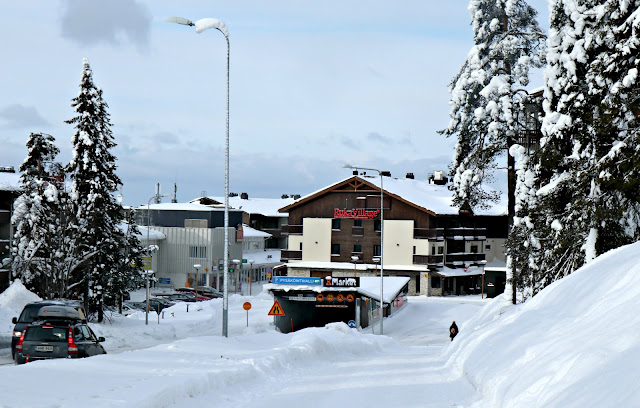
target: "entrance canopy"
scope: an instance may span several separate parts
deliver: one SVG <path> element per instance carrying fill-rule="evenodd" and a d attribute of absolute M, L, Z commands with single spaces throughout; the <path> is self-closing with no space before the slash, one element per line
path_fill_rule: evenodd
<path fill-rule="evenodd" d="M 360 286 L 356 287 L 343 287 L 297 284 L 277 284 L 273 283 L 264 285 L 264 288 L 269 291 L 310 291 L 319 293 L 326 292 L 355 291 L 371 299 L 380 300 L 380 277 L 359 277 Z M 410 281 L 410 277 L 385 276 L 383 279 L 383 297 L 384 303 L 390 303 L 400 294 Z"/>

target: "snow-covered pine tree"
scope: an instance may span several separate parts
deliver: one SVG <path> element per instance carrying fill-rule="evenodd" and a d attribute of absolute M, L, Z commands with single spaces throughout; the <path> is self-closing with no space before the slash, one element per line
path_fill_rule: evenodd
<path fill-rule="evenodd" d="M 638 95 L 636 81 L 638 61 L 637 35 L 639 2 L 618 0 L 599 1 L 569 0 L 558 0 L 551 3 L 551 22 L 549 42 L 548 66 L 545 72 L 545 117 L 542 128 L 543 136 L 540 152 L 540 179 L 543 184 L 538 193 L 538 207 L 542 222 L 551 229 L 546 238 L 541 267 L 548 274 L 547 280 L 552 281 L 565 276 L 602 253 L 638 239 L 639 214 L 637 177 L 638 173 L 637 132 Z"/>
<path fill-rule="evenodd" d="M 537 12 L 523 0 L 471 0 L 469 5 L 474 35 L 474 44 L 463 66 L 450 85 L 451 97 L 451 119 L 448 127 L 440 132 L 449 137 L 456 137 L 457 141 L 451 171 L 453 179 L 454 203 L 461 206 L 466 204 L 473 208 L 481 207 L 496 199 L 495 195 L 483 189 L 483 183 L 491 179 L 498 160 L 506 157 L 515 135 L 514 94 L 529 83 L 529 68 L 542 66 L 545 54 L 544 37 L 536 19 Z M 512 218 L 514 205 L 513 194 L 514 186 L 510 185 L 510 214 Z"/>
<path fill-rule="evenodd" d="M 12 248 L 14 259 L 12 268 L 14 277 L 18 278 L 30 289 L 43 298 L 51 298 L 61 294 L 64 287 L 65 270 L 60 266 L 62 262 L 61 239 L 63 227 L 64 199 L 61 189 L 63 178 L 60 173 L 61 166 L 54 161 L 59 151 L 55 144 L 53 135 L 40 133 L 31 133 L 26 144 L 28 155 L 20 167 L 21 174 L 22 194 L 16 201 L 15 210 L 12 221 L 16 226 Z"/>
<path fill-rule="evenodd" d="M 121 183 L 116 173 L 116 157 L 110 152 L 116 145 L 112 133 L 107 104 L 104 100 L 102 90 L 94 85 L 91 69 L 88 60 L 84 59 L 79 95 L 71 103 L 78 115 L 66 122 L 74 125 L 76 131 L 72 139 L 73 149 L 73 157 L 67 168 L 72 182 L 70 195 L 73 209 L 72 218 L 69 226 L 74 232 L 72 246 L 75 250 L 73 263 L 70 267 L 74 281 L 75 290 L 83 295 L 90 310 L 98 312 L 98 320 L 102 321 L 105 295 L 118 296 L 110 291 L 122 289 L 113 283 L 123 280 L 118 269 L 125 244 L 124 232 L 117 225 L 122 222 L 124 216 L 122 208 L 116 201 L 113 194 Z"/>

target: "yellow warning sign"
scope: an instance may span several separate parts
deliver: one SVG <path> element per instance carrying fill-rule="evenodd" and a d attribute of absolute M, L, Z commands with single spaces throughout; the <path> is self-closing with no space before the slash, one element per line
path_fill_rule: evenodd
<path fill-rule="evenodd" d="M 273 305 L 268 314 L 268 315 L 273 316 L 284 316 L 285 314 L 282 308 L 277 300 L 276 300 Z"/>

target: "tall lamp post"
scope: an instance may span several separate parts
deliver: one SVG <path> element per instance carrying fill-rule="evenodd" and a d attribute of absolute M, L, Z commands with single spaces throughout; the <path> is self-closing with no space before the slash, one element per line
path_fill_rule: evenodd
<path fill-rule="evenodd" d="M 180 17 L 170 17 L 165 21 L 190 26 L 195 26 L 196 33 L 200 33 L 208 29 L 216 29 L 224 35 L 227 46 L 227 72 L 226 83 L 227 87 L 226 94 L 226 131 L 225 154 L 225 190 L 224 213 L 224 246 L 223 265 L 224 269 L 223 276 L 223 310 L 222 333 L 223 337 L 228 337 L 228 298 L 229 240 L 229 203 L 228 199 L 229 195 L 229 80 L 230 50 L 229 33 L 225 24 L 220 20 L 213 18 L 204 18 L 197 21 L 195 23 L 188 19 Z"/>
<path fill-rule="evenodd" d="M 201 269 L 201 264 L 195 264 L 193 266 L 195 270 L 195 297 L 196 303 L 198 300 L 198 274 L 200 267 Z"/>
<path fill-rule="evenodd" d="M 356 166 L 345 164 L 342 168 L 349 168 L 355 170 L 354 175 L 359 170 L 364 170 L 375 171 L 379 173 L 380 179 L 380 204 L 381 224 L 380 229 L 381 233 L 380 256 L 380 303 L 381 307 L 380 330 L 379 334 L 382 335 L 383 333 L 384 306 L 383 293 L 383 279 L 384 273 L 383 252 L 384 230 L 384 216 L 383 193 L 383 172 L 379 169 Z"/>
<path fill-rule="evenodd" d="M 158 200 L 162 197 L 167 197 L 172 194 L 155 194 L 148 200 L 147 211 L 147 240 L 150 268 L 145 272 L 146 278 L 146 305 L 145 324 L 148 325 L 148 316 L 150 304 L 150 292 L 150 273 L 152 273 L 151 266 L 153 253 L 155 248 L 152 249 L 150 241 L 150 218 L 150 202 L 154 199 Z"/>

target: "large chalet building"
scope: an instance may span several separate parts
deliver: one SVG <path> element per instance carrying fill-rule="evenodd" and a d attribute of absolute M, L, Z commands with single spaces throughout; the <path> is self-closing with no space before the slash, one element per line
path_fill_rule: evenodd
<path fill-rule="evenodd" d="M 508 230 L 506 199 L 488 209 L 475 212 L 463 211 L 452 205 L 452 193 L 442 172 L 437 172 L 426 180 L 416 180 L 411 172 L 404 178 L 394 178 L 383 172 L 383 177 L 359 175 L 355 171 L 353 176 L 299 199 L 279 210 L 289 214 L 288 225 L 282 225 L 282 234 L 288 236 L 288 248 L 282 251 L 281 260 L 286 263 L 274 269 L 276 275 L 311 277 L 380 276 L 381 257 L 384 275 L 410 277 L 409 294 L 435 296 L 453 294 L 488 293 L 494 295 L 503 292 L 505 281 L 504 268 L 505 264 L 504 245 Z M 383 210 L 381 215 L 380 197 L 381 180 L 383 187 Z M 380 228 L 383 215 L 384 229 Z M 381 244 L 381 231 L 384 237 Z"/>

